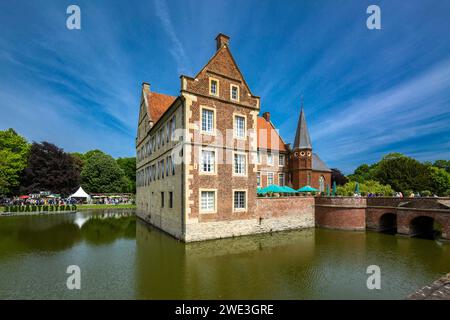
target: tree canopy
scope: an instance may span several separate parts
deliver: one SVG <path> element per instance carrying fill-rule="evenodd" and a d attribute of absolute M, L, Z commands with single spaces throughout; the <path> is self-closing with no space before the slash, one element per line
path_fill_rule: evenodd
<path fill-rule="evenodd" d="M 50 191 L 54 193 L 59 193 L 66 196 L 73 192 L 79 185 L 80 179 L 80 174 L 73 158 L 70 154 L 66 153 L 55 145 L 47 142 L 38 143 L 34 142 L 31 146 L 28 161 L 22 177 L 22 181 L 20 189 L 21 193 L 35 193 L 41 191 Z"/>
<path fill-rule="evenodd" d="M 98 150 L 91 152 L 88 157 L 86 157 L 85 163 L 81 172 L 81 185 L 87 192 L 94 193 L 103 193 L 126 192 L 128 189 L 130 183 L 124 172 L 116 161 L 110 156 Z"/>
<path fill-rule="evenodd" d="M 340 170 L 336 168 L 332 168 L 331 171 L 331 181 L 332 185 L 335 181 L 336 183 L 336 185 L 344 185 L 347 183 L 348 179 Z"/>
<path fill-rule="evenodd" d="M 29 149 L 29 145 L 26 140 L 26 139 L 17 134 L 12 128 L 0 132 L 0 194 L 11 194 L 19 187 L 21 174 L 27 163 Z"/>
<path fill-rule="evenodd" d="M 129 181 L 128 190 L 127 192 L 134 193 L 136 192 L 136 158 L 134 157 L 130 157 L 128 158 L 119 158 L 116 160 L 121 169 L 124 171 L 125 175 Z"/>

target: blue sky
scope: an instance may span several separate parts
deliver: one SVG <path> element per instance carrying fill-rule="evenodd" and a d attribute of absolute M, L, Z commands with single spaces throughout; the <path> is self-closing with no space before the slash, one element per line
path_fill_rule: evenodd
<path fill-rule="evenodd" d="M 84 152 L 98 147 L 116 157 L 133 155 L 141 83 L 147 80 L 155 91 L 175 95 L 179 93 L 179 74 L 194 75 L 214 53 L 216 33 L 223 32 L 231 37 L 230 47 L 253 93 L 261 96 L 261 111 L 269 111 L 286 142 L 292 142 L 300 107 L 300 95 L 304 96 L 306 114 L 314 149 L 332 167 L 338 167 L 348 174 L 361 163 L 372 163 L 388 152 L 401 152 L 421 160 L 450 159 L 450 1 L 365 1 L 361 0 L 305 1 L 210 1 L 198 0 L 168 1 L 113 1 L 109 0 L 33 1 L 1 1 L 0 11 L 0 129 L 12 127 L 31 141 L 50 141 L 69 151 Z M 66 9 L 72 3 L 81 7 L 82 29 L 70 31 L 66 27 Z M 366 9 L 372 3 L 381 7 L 382 30 L 369 30 L 366 26 Z"/>

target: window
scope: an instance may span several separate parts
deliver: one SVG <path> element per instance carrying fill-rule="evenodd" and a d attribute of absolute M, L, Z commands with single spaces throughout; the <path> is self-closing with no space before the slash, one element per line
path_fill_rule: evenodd
<path fill-rule="evenodd" d="M 257 181 L 257 187 L 260 187 L 261 185 L 261 173 L 259 172 L 258 171 L 256 175 Z"/>
<path fill-rule="evenodd" d="M 239 116 L 235 116 L 235 121 L 234 125 L 235 129 L 235 136 L 238 138 L 245 138 L 245 117 Z"/>
<path fill-rule="evenodd" d="M 231 100 L 238 101 L 239 101 L 239 87 L 235 85 L 231 85 L 230 88 L 230 96 Z"/>
<path fill-rule="evenodd" d="M 206 133 L 213 133 L 214 127 L 214 111 L 209 109 L 202 108 L 202 131 Z"/>
<path fill-rule="evenodd" d="M 279 173 L 278 177 L 279 183 L 280 186 L 284 186 L 285 184 L 285 177 L 284 173 Z"/>
<path fill-rule="evenodd" d="M 164 208 L 164 201 L 165 203 L 164 198 L 164 192 L 161 192 L 161 208 Z"/>
<path fill-rule="evenodd" d="M 173 192 L 169 192 L 169 208 L 173 208 Z"/>
<path fill-rule="evenodd" d="M 201 191 L 200 210 L 202 212 L 215 212 L 215 196 L 216 192 L 214 191 Z"/>
<path fill-rule="evenodd" d="M 170 140 L 170 122 L 167 122 L 166 125 L 166 142 L 168 143 Z"/>
<path fill-rule="evenodd" d="M 234 210 L 237 211 L 241 211 L 246 209 L 246 191 L 234 191 Z"/>
<path fill-rule="evenodd" d="M 272 165 L 273 163 L 273 157 L 271 153 L 268 153 L 267 156 L 267 163 L 268 165 Z"/>
<path fill-rule="evenodd" d="M 246 159 L 244 154 L 235 154 L 234 157 L 234 173 L 238 175 L 245 175 L 246 173 Z"/>
<path fill-rule="evenodd" d="M 285 155 L 283 154 L 279 154 L 279 166 L 284 166 L 285 164 Z"/>
<path fill-rule="evenodd" d="M 320 176 L 319 179 L 319 190 L 320 192 L 324 192 L 325 190 L 325 180 L 323 176 Z"/>
<path fill-rule="evenodd" d="M 166 171 L 165 169 L 166 177 L 170 176 L 169 175 L 169 167 L 171 163 L 170 159 L 169 158 L 168 156 L 166 159 L 166 165 L 165 167 Z"/>
<path fill-rule="evenodd" d="M 156 147 L 159 148 L 160 144 L 160 131 L 158 131 L 156 135 Z"/>
<path fill-rule="evenodd" d="M 219 94 L 219 83 L 217 79 L 210 78 L 210 94 L 216 96 L 220 95 Z"/>
<path fill-rule="evenodd" d="M 164 146 L 165 140 L 165 131 L 163 126 L 160 130 L 161 134 L 161 139 L 160 137 L 161 141 L 161 146 Z"/>
<path fill-rule="evenodd" d="M 162 160 L 161 161 L 161 179 L 165 178 L 164 177 L 165 167 L 165 163 L 164 159 Z"/>
<path fill-rule="evenodd" d="M 268 185 L 270 185 L 274 184 L 273 177 L 273 172 L 269 172 L 268 171 L 267 176 Z"/>
<path fill-rule="evenodd" d="M 176 118 L 174 115 L 171 120 L 171 139 L 173 140 L 175 139 L 176 123 Z"/>
<path fill-rule="evenodd" d="M 215 153 L 214 151 L 206 150 L 202 150 L 201 159 L 201 172 L 208 173 L 214 173 L 215 171 Z"/>
<path fill-rule="evenodd" d="M 175 175 L 175 166 L 174 161 L 172 157 L 170 157 L 171 161 L 172 175 Z"/>
<path fill-rule="evenodd" d="M 260 151 L 257 151 L 257 163 L 260 164 L 261 162 Z"/>

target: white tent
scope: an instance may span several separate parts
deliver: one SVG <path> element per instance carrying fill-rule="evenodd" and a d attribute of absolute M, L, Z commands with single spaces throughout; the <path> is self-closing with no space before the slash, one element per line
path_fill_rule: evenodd
<path fill-rule="evenodd" d="M 80 186 L 78 190 L 73 194 L 68 197 L 71 198 L 86 198 L 88 202 L 91 198 L 90 195 L 85 192 L 81 186 Z"/>

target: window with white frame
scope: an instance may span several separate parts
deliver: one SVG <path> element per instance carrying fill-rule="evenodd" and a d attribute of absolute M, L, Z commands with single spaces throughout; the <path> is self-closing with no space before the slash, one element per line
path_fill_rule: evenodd
<path fill-rule="evenodd" d="M 267 179 L 268 185 L 270 185 L 274 184 L 274 179 L 273 172 L 268 172 L 267 175 Z"/>
<path fill-rule="evenodd" d="M 214 127 L 214 111 L 212 110 L 203 108 L 202 111 L 202 131 L 208 133 L 213 133 Z"/>
<path fill-rule="evenodd" d="M 170 159 L 169 158 L 168 156 L 166 159 L 166 168 L 165 173 L 167 174 L 165 174 L 167 178 L 169 175 L 169 171 L 171 170 L 169 170 L 171 163 Z"/>
<path fill-rule="evenodd" d="M 231 85 L 230 88 L 230 96 L 231 100 L 238 101 L 239 101 L 239 87 L 236 85 Z"/>
<path fill-rule="evenodd" d="M 245 210 L 246 208 L 246 191 L 234 191 L 234 209 L 237 210 Z"/>
<path fill-rule="evenodd" d="M 284 186 L 285 184 L 285 177 L 284 173 L 279 173 L 278 176 L 279 183 L 277 183 L 281 186 Z"/>
<path fill-rule="evenodd" d="M 258 171 L 256 175 L 257 181 L 257 186 L 260 187 L 261 185 L 261 173 L 259 172 Z"/>
<path fill-rule="evenodd" d="M 218 96 L 219 94 L 219 83 L 217 79 L 214 79 L 210 78 L 210 94 L 213 95 Z"/>
<path fill-rule="evenodd" d="M 245 138 L 245 117 L 236 115 L 235 118 L 234 124 L 235 130 L 235 136 L 238 138 Z"/>
<path fill-rule="evenodd" d="M 267 163 L 268 165 L 272 165 L 273 163 L 273 155 L 271 153 L 267 153 Z"/>
<path fill-rule="evenodd" d="M 204 212 L 214 212 L 215 210 L 215 200 L 216 192 L 214 191 L 201 191 L 200 208 L 201 211 Z"/>
<path fill-rule="evenodd" d="M 261 155 L 259 149 L 257 152 L 257 163 L 260 164 L 261 162 Z"/>
<path fill-rule="evenodd" d="M 215 152 L 210 150 L 202 150 L 201 153 L 201 172 L 208 173 L 214 173 L 215 171 Z"/>
<path fill-rule="evenodd" d="M 245 175 L 246 173 L 246 159 L 245 154 L 240 154 L 236 153 L 235 155 L 234 153 L 234 173 L 238 175 Z"/>
<path fill-rule="evenodd" d="M 285 164 L 285 155 L 283 154 L 279 154 L 279 166 L 284 166 Z"/>

